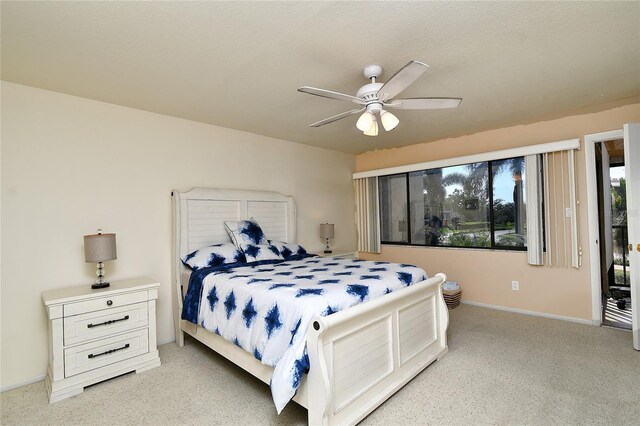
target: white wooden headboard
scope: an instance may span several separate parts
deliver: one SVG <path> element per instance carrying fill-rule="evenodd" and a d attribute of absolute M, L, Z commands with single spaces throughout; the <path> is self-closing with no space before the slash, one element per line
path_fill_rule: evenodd
<path fill-rule="evenodd" d="M 273 192 L 241 190 L 196 188 L 185 192 L 173 191 L 174 207 L 174 221 L 177 253 L 178 257 L 182 256 L 207 245 L 227 242 L 231 241 L 224 227 L 224 221 L 255 218 L 268 239 L 293 243 L 296 239 L 296 226 L 295 205 L 292 197 Z"/>
<path fill-rule="evenodd" d="M 173 247 L 174 283 L 177 287 L 178 304 L 173 304 L 181 310 L 183 293 L 181 279 L 182 272 L 185 268 L 179 258 L 204 246 L 231 241 L 224 227 L 224 221 L 255 218 L 268 239 L 292 243 L 296 243 L 296 212 L 293 198 L 276 192 L 224 189 L 194 188 L 183 192 L 173 190 L 172 194 L 174 214 L 173 231 Z"/>

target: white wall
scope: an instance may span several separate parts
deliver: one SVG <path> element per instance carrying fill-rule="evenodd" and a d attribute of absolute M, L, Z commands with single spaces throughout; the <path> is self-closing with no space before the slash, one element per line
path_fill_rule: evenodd
<path fill-rule="evenodd" d="M 296 198 L 298 217 L 298 241 L 309 249 L 320 249 L 319 223 L 328 221 L 336 224 L 335 248 L 355 249 L 354 199 L 351 176 L 355 163 L 355 156 L 280 140 L 9 83 L 1 82 L 1 384 L 4 389 L 45 374 L 47 355 L 47 320 L 40 296 L 44 290 L 77 285 L 89 285 L 95 278 L 95 265 L 83 263 L 83 236 L 100 228 L 117 234 L 118 260 L 106 263 L 107 277 L 112 280 L 147 275 L 160 280 L 161 287 L 157 318 L 159 344 L 174 340 L 171 305 L 171 240 L 172 218 L 170 193 L 172 189 L 186 190 L 194 186 L 270 190 L 292 195 Z"/>

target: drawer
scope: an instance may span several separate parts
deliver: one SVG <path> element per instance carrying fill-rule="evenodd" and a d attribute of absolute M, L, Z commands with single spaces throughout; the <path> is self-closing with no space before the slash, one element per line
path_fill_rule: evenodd
<path fill-rule="evenodd" d="M 64 365 L 65 377 L 70 377 L 91 370 L 119 362 L 148 352 L 148 328 L 143 329 L 110 337 L 100 340 L 65 349 L 64 354 L 65 361 Z"/>
<path fill-rule="evenodd" d="M 64 345 L 67 346 L 110 335 L 124 332 L 148 325 L 148 302 L 139 303 L 66 317 L 63 319 L 64 333 Z"/>
<path fill-rule="evenodd" d="M 97 298 L 80 302 L 70 303 L 64 305 L 64 315 L 65 317 L 111 308 L 147 301 L 148 299 L 148 292 L 146 291 L 142 291 Z"/>

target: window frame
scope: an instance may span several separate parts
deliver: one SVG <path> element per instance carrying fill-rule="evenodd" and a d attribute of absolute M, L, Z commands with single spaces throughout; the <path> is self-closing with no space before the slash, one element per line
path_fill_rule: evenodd
<path fill-rule="evenodd" d="M 405 175 L 406 195 L 406 200 L 407 210 L 406 214 L 407 220 L 407 242 L 401 241 L 386 241 L 381 239 L 380 244 L 417 247 L 442 248 L 449 249 L 447 248 L 478 250 L 512 251 L 523 252 L 527 252 L 527 246 L 500 246 L 495 244 L 495 225 L 494 221 L 493 192 L 493 163 L 509 159 L 524 158 L 523 155 L 506 158 L 445 166 L 446 167 L 437 167 L 443 169 L 451 167 L 463 166 L 467 164 L 478 163 L 487 163 L 488 177 L 489 228 L 490 238 L 490 247 L 472 246 L 440 245 L 434 245 L 411 243 L 410 191 L 409 172 L 410 171 L 377 176 L 381 178 L 393 176 Z M 382 213 L 382 209 L 380 206 L 378 210 L 379 222 L 382 226 L 383 220 Z M 437 168 L 418 170 L 416 171 L 424 171 L 436 169 Z M 380 192 L 379 193 L 379 199 L 381 199 Z M 379 186 L 379 192 L 382 187 Z"/>

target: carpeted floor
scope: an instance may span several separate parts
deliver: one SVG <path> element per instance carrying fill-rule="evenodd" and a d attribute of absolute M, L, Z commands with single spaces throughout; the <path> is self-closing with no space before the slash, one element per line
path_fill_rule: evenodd
<path fill-rule="evenodd" d="M 449 355 L 429 367 L 363 421 L 364 425 L 455 424 L 547 425 L 552 424 L 604 424 L 609 425 L 640 424 L 640 352 L 633 351 L 630 332 L 509 313 L 464 305 L 451 311 L 449 334 Z M 190 338 L 183 349 L 169 343 L 160 347 L 162 366 L 138 375 L 130 374 L 87 388 L 82 394 L 49 406 L 43 382 L 2 393 L 0 410 L 2 425 L 71 424 L 91 425 L 186 424 L 203 425 L 306 424 L 306 410 L 291 402 L 280 416 L 276 415 L 267 386 Z"/>

